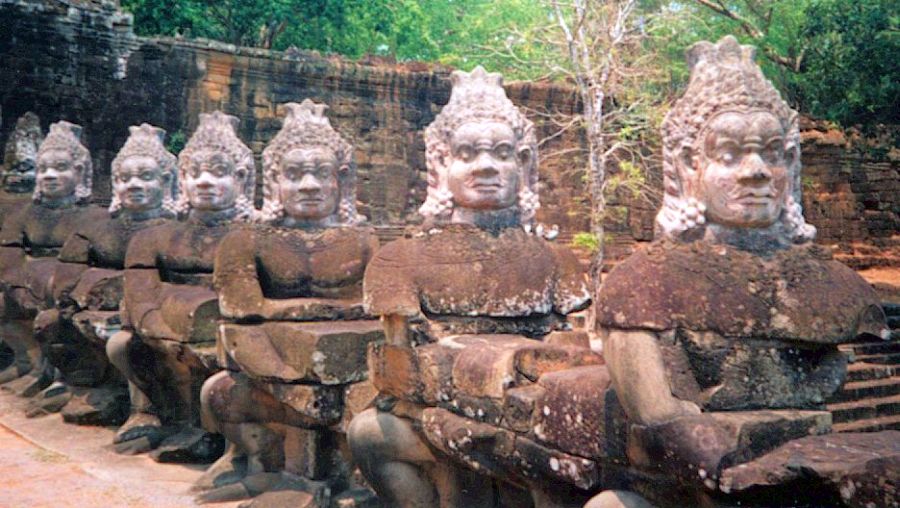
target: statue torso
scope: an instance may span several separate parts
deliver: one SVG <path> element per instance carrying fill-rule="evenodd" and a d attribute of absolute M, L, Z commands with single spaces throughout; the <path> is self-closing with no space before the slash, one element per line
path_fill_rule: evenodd
<path fill-rule="evenodd" d="M 861 277 L 817 247 L 797 247 L 777 252 L 766 258 L 725 246 L 701 243 L 679 244 L 660 242 L 620 263 L 604 282 L 597 307 L 599 327 L 609 330 L 652 331 L 658 335 L 673 388 L 683 398 L 693 400 L 708 410 L 733 410 L 763 408 L 818 408 L 842 385 L 846 371 L 846 359 L 836 345 L 854 339 L 862 321 L 878 302 L 876 294 Z"/>
<path fill-rule="evenodd" d="M 590 300 L 586 282 L 577 261 L 571 253 L 555 249 L 545 241 L 518 228 L 509 228 L 496 235 L 471 226 L 448 226 L 441 231 L 414 238 L 398 240 L 382 248 L 370 264 L 366 276 L 365 301 L 371 312 L 377 314 L 399 313 L 409 315 L 421 312 L 431 323 L 433 332 L 440 328 L 439 335 L 458 333 L 517 333 L 532 336 L 540 336 L 562 326 L 564 314 L 583 307 Z"/>
<path fill-rule="evenodd" d="M 251 236 L 256 246 L 256 257 L 261 286 L 267 298 L 318 297 L 349 296 L 360 295 L 363 276 L 367 262 L 372 256 L 373 245 L 377 245 L 372 230 L 361 228 L 331 228 L 315 232 L 265 227 L 243 230 L 244 234 Z"/>
<path fill-rule="evenodd" d="M 31 256 L 36 257 L 56 256 L 70 234 L 84 224 L 101 220 L 106 213 L 103 209 L 95 206 L 85 205 L 78 205 L 62 208 L 51 208 L 31 203 L 10 218 L 5 223 L 3 234 L 3 244 L 10 245 L 20 243 Z"/>

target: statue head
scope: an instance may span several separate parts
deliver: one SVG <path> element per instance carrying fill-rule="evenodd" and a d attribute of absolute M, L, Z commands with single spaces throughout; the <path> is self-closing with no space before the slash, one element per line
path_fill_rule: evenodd
<path fill-rule="evenodd" d="M 31 112 L 27 112 L 17 120 L 15 127 L 6 144 L 3 163 L 4 169 L 0 177 L 3 188 L 9 192 L 20 193 L 31 193 L 34 189 L 36 170 L 36 159 L 38 148 L 43 140 L 43 134 L 41 130 L 39 117 Z"/>
<path fill-rule="evenodd" d="M 36 175 L 33 199 L 38 203 L 88 202 L 92 192 L 92 163 L 89 152 L 80 140 L 82 130 L 81 126 L 64 121 L 60 121 L 51 125 L 47 136 L 39 147 L 36 158 Z"/>
<path fill-rule="evenodd" d="M 254 214 L 253 199 L 255 175 L 255 164 L 252 152 L 236 135 L 239 118 L 217 111 L 212 113 L 199 115 L 199 125 L 179 155 L 178 177 L 179 197 L 176 208 L 179 214 L 186 214 L 192 211 L 207 213 L 219 213 L 234 212 L 234 217 L 240 220 L 248 220 Z"/>
<path fill-rule="evenodd" d="M 352 156 L 353 148 L 333 128 L 325 115 L 326 105 L 318 104 L 307 99 L 300 103 L 285 103 L 286 114 L 283 127 L 263 152 L 264 201 L 261 217 L 262 222 L 280 223 L 302 227 L 348 225 L 358 224 L 366 220 L 356 211 L 356 170 Z"/>
<path fill-rule="evenodd" d="M 537 143 L 532 124 L 508 98 L 503 88 L 501 74 L 487 73 L 480 65 L 470 73 L 455 70 L 450 77 L 453 86 L 449 102 L 425 130 L 428 188 L 426 201 L 419 210 L 424 217 L 436 223 L 461 222 L 473 223 L 492 222 L 494 217 L 507 225 L 532 224 L 539 202 L 535 189 L 537 182 Z"/>
<path fill-rule="evenodd" d="M 730 35 L 715 43 L 699 42 L 686 52 L 691 76 L 686 92 L 675 104 L 663 123 L 665 193 L 663 206 L 656 219 L 657 236 L 689 241 L 703 237 L 715 239 L 726 231 L 732 237 L 765 236 L 769 242 L 785 246 L 813 240 L 816 229 L 806 223 L 802 213 L 800 175 L 800 139 L 797 112 L 790 108 L 754 62 L 755 48 L 741 45 Z"/>
<path fill-rule="evenodd" d="M 145 214 L 165 210 L 172 214 L 175 214 L 176 157 L 167 150 L 163 144 L 165 133 L 163 129 L 145 123 L 138 126 L 130 126 L 129 137 L 112 162 L 111 169 L 113 196 L 109 209 L 111 214 L 115 215 L 122 211 L 137 214 Z"/>

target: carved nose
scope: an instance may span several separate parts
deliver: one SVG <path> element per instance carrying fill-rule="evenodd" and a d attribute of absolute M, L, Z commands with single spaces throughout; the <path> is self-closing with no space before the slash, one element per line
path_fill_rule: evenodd
<path fill-rule="evenodd" d="M 477 159 L 475 167 L 472 174 L 481 178 L 487 178 L 495 176 L 499 173 L 491 156 L 487 153 L 482 153 Z"/>
<path fill-rule="evenodd" d="M 302 191 L 312 192 L 320 190 L 321 186 L 316 178 L 312 174 L 306 173 L 301 179 L 299 183 L 298 188 Z"/>
<path fill-rule="evenodd" d="M 769 167 L 758 154 L 752 153 L 746 156 L 739 170 L 739 178 L 743 181 L 750 181 L 757 182 L 771 179 L 772 175 Z"/>

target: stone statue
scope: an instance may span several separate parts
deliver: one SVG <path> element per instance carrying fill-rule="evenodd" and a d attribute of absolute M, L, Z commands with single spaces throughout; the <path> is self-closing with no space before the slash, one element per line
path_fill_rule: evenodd
<path fill-rule="evenodd" d="M 41 130 L 39 118 L 33 112 L 28 112 L 17 120 L 16 125 L 6 143 L 2 168 L 0 175 L 0 228 L 7 216 L 30 201 L 34 186 L 37 150 L 43 140 L 43 134 Z M 2 342 L 2 335 L 0 335 L 0 373 L 6 371 L 13 363 L 15 355 L 12 349 Z M 0 267 L 4 266 L 4 261 L 0 258 Z M 4 378 L 4 374 L 0 374 L 0 380 Z"/>
<path fill-rule="evenodd" d="M 364 269 L 379 245 L 373 230 L 360 225 L 364 219 L 356 213 L 355 167 L 351 147 L 331 126 L 324 113 L 326 106 L 308 101 L 286 104 L 287 113 L 282 129 L 263 152 L 264 200 L 260 226 L 235 230 L 223 239 L 215 262 L 215 283 L 225 324 L 219 326 L 218 349 L 220 364 L 227 369 L 207 379 L 202 391 L 203 418 L 206 429 L 224 434 L 230 444 L 227 452 L 196 485 L 202 502 L 252 497 L 267 490 L 299 490 L 297 499 L 315 496 L 324 507 L 327 493 L 337 494 L 348 486 L 349 469 L 338 453 L 345 438 L 339 422 L 345 414 L 344 394 L 367 389 L 365 356 L 368 343 L 384 337 L 378 320 L 365 319 L 361 296 Z"/>
<path fill-rule="evenodd" d="M 3 340 L 15 353 L 15 364 L 0 374 L 0 382 L 9 382 L 3 387 L 25 396 L 33 396 L 51 383 L 55 371 L 48 365 L 32 332 L 34 319 L 38 311 L 51 307 L 54 303 L 52 283 L 63 276 L 58 270 L 60 265 L 56 257 L 69 234 L 80 225 L 97 221 L 103 216 L 103 210 L 88 205 L 91 195 L 92 165 L 89 151 L 80 143 L 81 127 L 63 120 L 51 125 L 50 131 L 37 151 L 35 185 L 32 195 L 32 202 L 14 211 L 5 219 L 0 237 L 2 248 L 2 284 L 4 292 L 3 327 Z"/>
<path fill-rule="evenodd" d="M 178 182 L 179 195 L 174 208 L 184 220 L 143 229 L 133 236 L 125 257 L 123 330 L 112 336 L 106 345 L 110 361 L 131 383 L 131 415 L 117 433 L 114 442 L 120 453 L 135 453 L 156 448 L 151 457 L 160 461 L 206 462 L 217 458 L 224 444 L 219 436 L 200 431 L 200 386 L 217 368 L 214 349 L 216 323 L 220 316 L 217 297 L 213 287 L 213 265 L 218 247 L 225 235 L 252 218 L 255 171 L 252 151 L 237 138 L 238 118 L 218 112 L 200 115 L 199 125 L 179 156 Z"/>
<path fill-rule="evenodd" d="M 3 163 L 3 172 L 0 176 L 3 198 L 11 195 L 33 194 L 35 178 L 37 150 L 44 138 L 40 125 L 40 118 L 32 112 L 27 112 L 17 120 L 16 125 L 6 144 Z M 8 209 L 4 207 L 2 211 L 5 218 L 8 213 Z M 6 203 L 6 199 L 2 199 L 0 203 Z"/>
<path fill-rule="evenodd" d="M 800 144 L 797 113 L 789 108 L 754 62 L 754 49 L 726 36 L 716 44 L 701 41 L 687 52 L 691 78 L 684 96 L 675 104 L 663 123 L 665 199 L 657 218 L 656 242 L 619 264 L 605 280 L 597 304 L 597 321 L 614 390 L 630 422 L 627 456 L 633 468 L 667 477 L 695 488 L 686 500 L 659 488 L 638 490 L 662 506 L 702 505 L 714 496 L 739 495 L 737 484 L 726 479 L 747 469 L 734 468 L 797 438 L 820 441 L 818 458 L 798 452 L 789 459 L 798 465 L 821 462 L 830 436 L 806 437 L 830 432 L 831 418 L 823 403 L 844 383 L 847 359 L 836 346 L 865 333 L 887 338 L 883 314 L 873 289 L 857 274 L 811 243 L 816 230 L 805 222 L 800 203 Z M 828 460 L 852 462 L 850 448 L 844 452 Z M 857 443 L 876 438 L 865 434 Z"/>
<path fill-rule="evenodd" d="M 553 246 L 530 231 L 537 206 L 537 145 L 532 123 L 507 99 L 500 74 L 487 73 L 480 67 L 469 73 L 457 71 L 452 74 L 453 89 L 448 103 L 425 132 L 429 196 L 419 212 L 426 218 L 425 232 L 384 245 L 367 268 L 363 297 L 368 311 L 382 316 L 387 343 L 369 349 L 370 376 L 381 394 L 375 407 L 354 417 L 348 434 L 352 453 L 367 480 L 389 506 L 495 507 L 497 496 L 522 495 L 508 484 L 494 484 L 485 471 L 433 440 L 429 429 L 455 418 L 494 422 L 503 413 L 502 400 L 505 390 L 530 383 L 551 363 L 523 360 L 550 357 L 597 364 L 600 358 L 587 348 L 586 340 L 579 346 L 554 346 L 540 339 L 568 341 L 566 314 L 585 308 L 590 301 L 585 275 L 571 252 Z M 463 439 L 450 445 L 458 449 L 478 438 L 463 433 Z"/>
<path fill-rule="evenodd" d="M 47 388 L 40 397 L 33 399 L 30 413 L 56 412 L 64 406 L 63 418 L 71 422 L 109 425 L 121 424 L 127 414 L 128 398 L 118 372 L 109 364 L 106 353 L 106 340 L 121 328 L 119 304 L 122 299 L 122 279 L 127 244 L 137 232 L 163 223 L 174 216 L 176 173 L 176 158 L 163 145 L 165 130 L 147 124 L 130 127 L 130 136 L 113 161 L 111 169 L 113 195 L 108 217 L 82 225 L 69 237 L 59 254 L 64 269 L 73 274 L 54 283 L 55 308 L 41 311 L 36 320 L 35 335 L 50 362 L 61 374 L 61 380 Z M 75 402 L 65 406 L 75 394 Z"/>

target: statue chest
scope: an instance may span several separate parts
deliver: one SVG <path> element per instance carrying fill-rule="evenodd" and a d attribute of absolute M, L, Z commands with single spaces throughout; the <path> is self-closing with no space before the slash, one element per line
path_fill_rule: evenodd
<path fill-rule="evenodd" d="M 415 280 L 422 307 L 426 313 L 442 315 L 510 317 L 538 314 L 548 314 L 552 311 L 556 277 L 556 259 L 541 241 L 531 238 L 489 238 L 474 245 L 456 238 L 444 245 L 430 243 L 424 250 Z"/>
<path fill-rule="evenodd" d="M 340 288 L 360 285 L 370 253 L 365 239 L 348 231 L 335 231 L 328 234 L 312 235 L 301 232 L 287 232 L 269 234 L 257 240 L 257 256 L 260 281 L 267 296 L 274 297 L 316 296 L 318 288 Z"/>
<path fill-rule="evenodd" d="M 158 224 L 158 221 L 131 222 L 118 219 L 109 219 L 92 229 L 88 236 L 90 243 L 90 264 L 98 267 L 120 269 L 124 267 L 126 253 L 130 241 L 135 234 L 145 228 Z"/>
<path fill-rule="evenodd" d="M 158 258 L 160 266 L 168 271 L 186 273 L 196 272 L 212 274 L 215 258 L 218 247 L 225 235 L 231 230 L 231 226 L 215 226 L 211 227 L 188 224 L 179 224 L 167 237 L 167 245 L 160 245 L 161 253 Z"/>
<path fill-rule="evenodd" d="M 38 257 L 49 255 L 56 255 L 69 236 L 87 221 L 95 219 L 89 211 L 83 208 L 50 209 L 41 207 L 33 207 L 32 212 L 24 222 L 23 235 L 26 248 L 31 251 L 31 255 Z"/>

